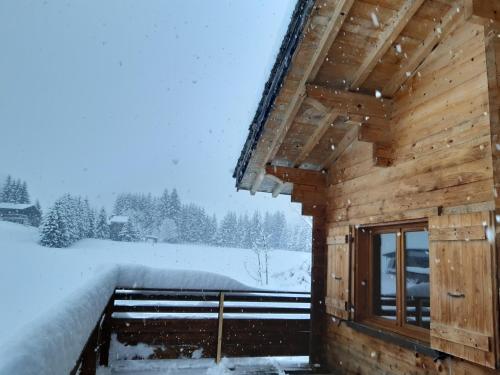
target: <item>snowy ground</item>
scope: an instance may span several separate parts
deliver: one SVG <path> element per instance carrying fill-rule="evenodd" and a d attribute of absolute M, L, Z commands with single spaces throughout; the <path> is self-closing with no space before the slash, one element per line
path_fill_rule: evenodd
<path fill-rule="evenodd" d="M 109 276 L 103 277 L 115 269 L 117 264 L 153 267 L 157 269 L 174 270 L 206 271 L 229 277 L 249 286 L 271 289 L 282 289 L 298 291 L 309 290 L 309 280 L 310 254 L 278 250 L 271 252 L 269 269 L 270 273 L 269 285 L 260 285 L 248 274 L 247 269 L 254 270 L 256 265 L 256 256 L 252 251 L 243 249 L 215 248 L 204 246 L 136 243 L 128 243 L 98 240 L 83 240 L 66 249 L 51 249 L 37 245 L 38 233 L 36 229 L 12 223 L 0 222 L 0 254 L 1 258 L 0 291 L 4 308 L 0 311 L 1 321 L 9 323 L 0 325 L 0 348 L 15 337 L 17 341 L 28 332 L 26 328 L 36 323 L 39 318 L 50 314 L 69 299 L 77 297 L 76 291 L 88 284 L 90 280 L 102 278 L 109 282 Z M 145 269 L 135 267 L 135 272 L 146 273 Z M 182 275 L 180 271 L 171 274 Z M 185 277 L 190 278 L 189 273 L 185 273 Z M 163 287 L 175 287 L 167 284 Z"/>

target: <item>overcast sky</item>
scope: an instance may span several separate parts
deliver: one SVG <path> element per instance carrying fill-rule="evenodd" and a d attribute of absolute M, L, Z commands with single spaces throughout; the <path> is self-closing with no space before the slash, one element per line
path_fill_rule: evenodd
<path fill-rule="evenodd" d="M 65 192 L 88 197 L 93 204 L 111 207 L 117 193 L 126 191 L 159 193 L 165 188 L 177 187 L 183 200 L 196 202 L 219 214 L 227 210 L 280 209 L 297 218 L 299 207 L 289 204 L 289 197 L 272 198 L 261 193 L 252 198 L 248 192 L 236 193 L 232 173 L 293 9 L 295 0 L 196 1 L 180 0 L 1 0 L 0 9 L 0 177 L 9 174 L 27 181 L 32 195 L 46 205 Z"/>

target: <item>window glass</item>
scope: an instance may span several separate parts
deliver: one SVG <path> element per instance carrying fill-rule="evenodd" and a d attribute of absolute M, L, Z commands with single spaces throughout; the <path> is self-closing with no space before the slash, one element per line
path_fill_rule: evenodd
<path fill-rule="evenodd" d="M 372 299 L 374 315 L 380 316 L 387 319 L 396 320 L 396 296 L 397 274 L 396 249 L 396 243 L 397 237 L 396 233 L 380 233 L 373 236 L 373 251 L 374 267 L 373 271 L 374 275 L 373 299 Z"/>
<path fill-rule="evenodd" d="M 405 317 L 406 323 L 426 328 L 430 328 L 430 298 L 429 275 L 429 264 L 428 231 L 413 231 L 405 232 L 404 245 L 405 273 Z"/>

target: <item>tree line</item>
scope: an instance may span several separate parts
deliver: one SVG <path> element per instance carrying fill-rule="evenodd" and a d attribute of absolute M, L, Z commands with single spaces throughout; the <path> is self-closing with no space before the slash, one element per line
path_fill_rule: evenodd
<path fill-rule="evenodd" d="M 10 175 L 8 175 L 0 189 L 0 203 L 19 204 L 24 204 L 31 205 L 31 201 L 27 183 L 19 179 L 14 178 Z M 27 224 L 37 227 L 40 225 L 42 218 L 42 210 L 38 199 L 34 205 L 37 209 L 30 209 L 28 213 L 26 214 L 28 219 Z M 23 209 L 27 207 L 19 207 Z"/>
<path fill-rule="evenodd" d="M 0 202 L 10 203 L 27 204 L 31 204 L 27 185 L 26 181 L 21 181 L 21 179 L 14 179 L 10 174 L 6 179 L 4 184 L 0 192 Z"/>
<path fill-rule="evenodd" d="M 171 191 L 165 190 L 159 197 L 151 194 L 127 193 L 119 194 L 114 203 L 112 215 L 108 216 L 104 207 L 98 211 L 91 207 L 87 199 L 66 194 L 55 202 L 44 217 L 40 232 L 41 243 L 46 246 L 57 247 L 66 247 L 83 238 L 111 239 L 121 241 L 139 241 L 152 237 L 162 242 L 203 244 L 226 247 L 262 249 L 287 249 L 299 251 L 310 251 L 311 228 L 304 223 L 292 225 L 287 222 L 285 216 L 282 212 L 268 213 L 254 212 L 250 215 L 245 213 L 239 215 L 229 210 L 219 222 L 216 215 L 207 213 L 203 207 L 192 203 L 182 203 L 176 189 Z"/>

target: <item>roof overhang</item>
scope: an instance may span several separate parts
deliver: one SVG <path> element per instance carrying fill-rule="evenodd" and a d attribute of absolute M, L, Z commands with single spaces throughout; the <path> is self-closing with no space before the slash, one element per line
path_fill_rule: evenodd
<path fill-rule="evenodd" d="M 410 0 L 388 1 L 364 0 L 298 0 L 279 53 L 264 91 L 234 173 L 237 188 L 258 192 L 292 194 L 292 183 L 303 185 L 305 178 L 324 183 L 324 174 L 355 140 L 371 143 L 373 167 L 386 167 L 391 165 L 391 138 L 390 123 L 394 98 L 410 85 L 420 66 L 441 41 L 461 24 L 467 21 L 482 23 L 497 29 L 500 18 L 500 3 L 483 0 Z"/>

